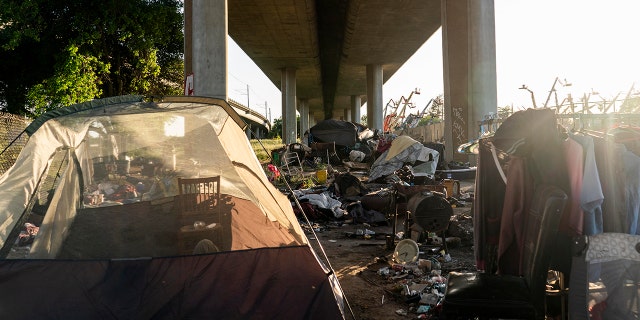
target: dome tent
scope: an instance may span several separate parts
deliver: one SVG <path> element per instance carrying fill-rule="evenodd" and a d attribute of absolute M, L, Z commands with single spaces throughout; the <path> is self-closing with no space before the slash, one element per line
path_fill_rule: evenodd
<path fill-rule="evenodd" d="M 6 298 L 0 302 L 0 318 L 18 314 L 27 318 L 100 318 L 106 316 L 117 318 L 187 318 L 216 316 L 222 318 L 343 318 L 343 297 L 336 278 L 311 247 L 294 214 L 289 200 L 269 182 L 243 131 L 245 123 L 224 100 L 191 96 L 165 97 L 147 100 L 139 96 L 122 96 L 91 101 L 52 111 L 35 120 L 25 131 L 30 138 L 13 166 L 0 177 L 0 276 L 3 280 L 0 289 Z M 220 194 L 209 214 L 195 217 L 183 216 L 179 209 L 178 178 L 219 177 Z M 184 251 L 184 244 L 206 239 L 214 241 L 219 252 L 196 255 Z M 26 224 L 37 225 L 38 231 L 27 245 L 20 241 Z M 45 200 L 38 198 L 49 175 L 57 177 Z M 194 231 L 201 219 L 206 227 Z"/>

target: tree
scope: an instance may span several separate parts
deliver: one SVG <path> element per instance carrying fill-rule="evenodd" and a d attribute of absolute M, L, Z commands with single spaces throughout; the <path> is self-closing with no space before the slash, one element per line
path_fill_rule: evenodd
<path fill-rule="evenodd" d="M 178 94 L 182 93 L 183 67 L 182 57 L 184 37 L 183 33 L 182 2 L 178 0 L 116 0 L 105 3 L 88 0 L 2 0 L 0 4 L 0 105 L 12 113 L 36 115 L 56 107 L 103 97 L 127 94 L 159 95 L 166 94 Z"/>
<path fill-rule="evenodd" d="M 270 131 L 269 130 L 268 137 L 271 139 L 276 139 L 281 137 L 282 128 L 283 128 L 282 118 L 277 118 L 273 120 L 273 124 Z"/>
<path fill-rule="evenodd" d="M 498 114 L 499 118 L 504 119 L 508 118 L 512 113 L 513 115 L 513 107 L 508 105 L 507 106 L 501 107 L 498 108 Z"/>

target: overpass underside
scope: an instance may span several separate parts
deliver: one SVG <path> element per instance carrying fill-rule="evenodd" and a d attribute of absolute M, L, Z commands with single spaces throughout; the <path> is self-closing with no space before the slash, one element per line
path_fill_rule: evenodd
<path fill-rule="evenodd" d="M 185 73 L 195 73 L 196 94 L 226 96 L 226 34 L 230 35 L 234 40 L 282 92 L 283 143 L 296 142 L 296 113 L 300 112 L 302 133 L 317 121 L 330 118 L 340 118 L 359 122 L 361 106 L 366 102 L 367 126 L 373 129 L 382 129 L 382 86 L 439 28 L 443 28 L 445 123 L 446 128 L 445 141 L 451 151 L 456 143 L 464 143 L 478 134 L 477 123 L 485 114 L 496 111 L 495 66 L 495 41 L 493 0 L 477 1 L 445 0 L 405 0 L 399 1 L 375 0 L 265 0 L 225 1 L 186 0 L 185 5 Z M 199 78 L 203 87 L 198 87 Z M 217 82 L 212 89 L 211 82 Z"/>

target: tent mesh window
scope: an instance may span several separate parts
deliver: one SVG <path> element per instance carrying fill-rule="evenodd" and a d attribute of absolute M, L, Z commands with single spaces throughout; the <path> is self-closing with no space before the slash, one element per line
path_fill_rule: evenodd
<path fill-rule="evenodd" d="M 6 172 L 15 162 L 20 152 L 26 143 L 28 139 L 27 135 L 22 133 L 25 127 L 29 124 L 30 120 L 16 115 L 5 113 L 0 113 L 0 174 Z"/>

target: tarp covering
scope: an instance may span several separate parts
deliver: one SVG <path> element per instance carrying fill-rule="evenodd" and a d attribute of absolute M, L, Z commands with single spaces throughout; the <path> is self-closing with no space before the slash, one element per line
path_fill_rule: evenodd
<path fill-rule="evenodd" d="M 358 142 L 358 129 L 355 124 L 347 121 L 332 119 L 327 119 L 319 122 L 309 129 L 313 141 L 318 142 L 335 142 L 336 145 L 352 147 Z"/>
<path fill-rule="evenodd" d="M 375 161 L 371 167 L 369 177 L 370 181 L 393 174 L 397 170 L 402 168 L 405 164 L 416 165 L 413 169 L 420 172 L 413 172 L 419 175 L 421 174 L 434 176 L 436 170 L 439 156 L 438 151 L 429 148 L 408 136 L 399 136 L 392 141 L 390 148 L 384 151 Z"/>
<path fill-rule="evenodd" d="M 27 131 L 31 137 L 13 166 L 0 179 L 0 294 L 11 297 L 0 302 L 0 318 L 77 318 L 155 319 L 160 318 L 342 318 L 342 293 L 335 277 L 316 256 L 298 222 L 288 198 L 270 183 L 243 130 L 245 123 L 225 101 L 206 97 L 162 97 L 149 102 L 137 96 L 125 96 L 93 101 L 56 110 L 34 121 Z M 220 193 L 207 203 L 200 197 L 190 197 L 206 210 L 193 215 L 181 209 L 178 178 L 220 177 Z M 211 249 L 206 255 L 193 256 L 197 246 Z M 32 233 L 24 233 L 27 225 Z"/>

